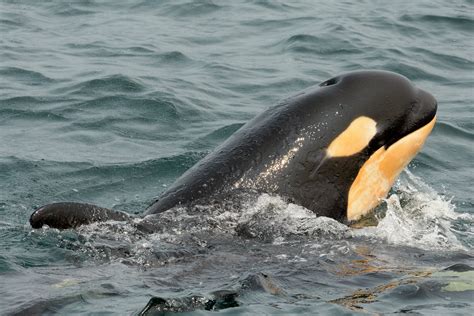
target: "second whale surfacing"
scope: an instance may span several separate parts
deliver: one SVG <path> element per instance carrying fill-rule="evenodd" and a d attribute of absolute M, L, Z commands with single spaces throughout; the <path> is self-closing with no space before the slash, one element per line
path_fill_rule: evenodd
<path fill-rule="evenodd" d="M 146 210 L 144 215 L 161 213 L 178 206 L 190 206 L 197 203 L 203 204 L 234 192 L 250 192 L 274 194 L 310 210 L 320 216 L 327 216 L 342 222 L 352 222 L 371 212 L 388 193 L 396 178 L 422 147 L 436 120 L 437 102 L 432 95 L 414 86 L 406 77 L 391 72 L 374 70 L 351 72 L 334 77 L 314 87 L 309 88 L 265 111 L 242 127 L 227 140 L 180 177 Z M 46 226 L 62 229 L 72 228 L 98 221 L 129 219 L 128 214 L 88 204 L 63 202 L 50 204 L 39 208 L 31 215 L 30 222 L 33 228 Z"/>

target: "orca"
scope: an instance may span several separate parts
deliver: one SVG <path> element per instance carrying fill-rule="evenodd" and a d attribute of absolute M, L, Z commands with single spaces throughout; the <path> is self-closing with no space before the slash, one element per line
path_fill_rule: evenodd
<path fill-rule="evenodd" d="M 376 70 L 366 70 L 341 74 L 303 91 L 268 109 L 243 126 L 228 139 L 181 176 L 145 210 L 144 215 L 161 213 L 175 207 L 203 204 L 222 195 L 241 191 L 273 194 L 311 210 L 319 216 L 327 216 L 342 222 L 353 222 L 370 213 L 388 193 L 396 178 L 420 150 L 436 122 L 437 101 L 431 94 L 417 87 L 404 76 L 392 72 Z M 62 229 L 72 228 L 97 221 L 128 219 L 128 214 L 88 204 L 63 202 L 50 204 L 39 208 L 31 216 L 30 221 L 32 228 L 39 228 L 45 225 Z"/>

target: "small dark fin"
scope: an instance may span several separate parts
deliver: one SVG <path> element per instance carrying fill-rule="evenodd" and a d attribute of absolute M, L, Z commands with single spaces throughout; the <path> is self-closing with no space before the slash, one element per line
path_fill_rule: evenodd
<path fill-rule="evenodd" d="M 190 312 L 198 310 L 215 311 L 240 306 L 237 300 L 239 295 L 236 291 L 228 290 L 220 290 L 214 292 L 207 296 L 195 295 L 182 297 L 170 298 L 152 297 L 144 308 L 137 314 L 141 316 L 154 315 L 166 315 L 169 313 L 175 313 Z"/>
<path fill-rule="evenodd" d="M 65 229 L 74 228 L 95 222 L 111 220 L 125 221 L 131 219 L 128 214 L 89 204 L 68 202 L 62 202 L 45 205 L 36 210 L 30 217 L 30 223 L 33 228 L 40 228 L 44 225 L 48 225 L 50 227 L 60 229 Z"/>
<path fill-rule="evenodd" d="M 474 269 L 474 268 L 466 264 L 461 263 L 457 263 L 457 264 L 452 265 L 444 269 L 444 271 L 449 271 L 462 272 L 473 271 Z"/>

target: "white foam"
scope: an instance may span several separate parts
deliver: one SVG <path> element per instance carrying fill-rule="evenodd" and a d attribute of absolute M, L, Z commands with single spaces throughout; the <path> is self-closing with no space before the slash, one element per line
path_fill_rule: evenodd
<path fill-rule="evenodd" d="M 361 229 L 354 229 L 352 232 L 353 236 L 362 236 L 379 238 L 385 240 L 387 243 L 397 245 L 406 245 L 428 250 L 466 250 L 456 236 L 452 227 L 453 221 L 461 218 L 473 222 L 474 218 L 468 214 L 459 214 L 455 212 L 455 205 L 449 200 L 441 196 L 433 189 L 406 169 L 395 187 L 396 193 L 389 196 L 385 201 L 387 208 L 385 217 L 381 219 L 376 227 L 369 227 Z"/>
<path fill-rule="evenodd" d="M 278 196 L 273 196 L 266 194 L 261 194 L 258 198 L 255 204 L 250 206 L 242 211 L 242 215 L 239 220 L 239 225 L 245 225 L 249 230 L 254 231 L 255 235 L 264 234 L 273 238 L 275 243 L 282 243 L 285 236 L 289 236 L 334 237 L 344 238 L 349 228 L 333 219 L 325 217 L 319 217 L 311 211 L 301 206 L 292 203 L 288 203 Z"/>

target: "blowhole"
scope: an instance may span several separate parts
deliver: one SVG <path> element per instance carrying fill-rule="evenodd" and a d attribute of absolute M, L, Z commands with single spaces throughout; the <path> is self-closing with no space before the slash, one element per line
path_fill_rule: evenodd
<path fill-rule="evenodd" d="M 320 84 L 319 86 L 324 87 L 333 85 L 337 83 L 337 79 L 336 78 L 332 78 Z"/>

